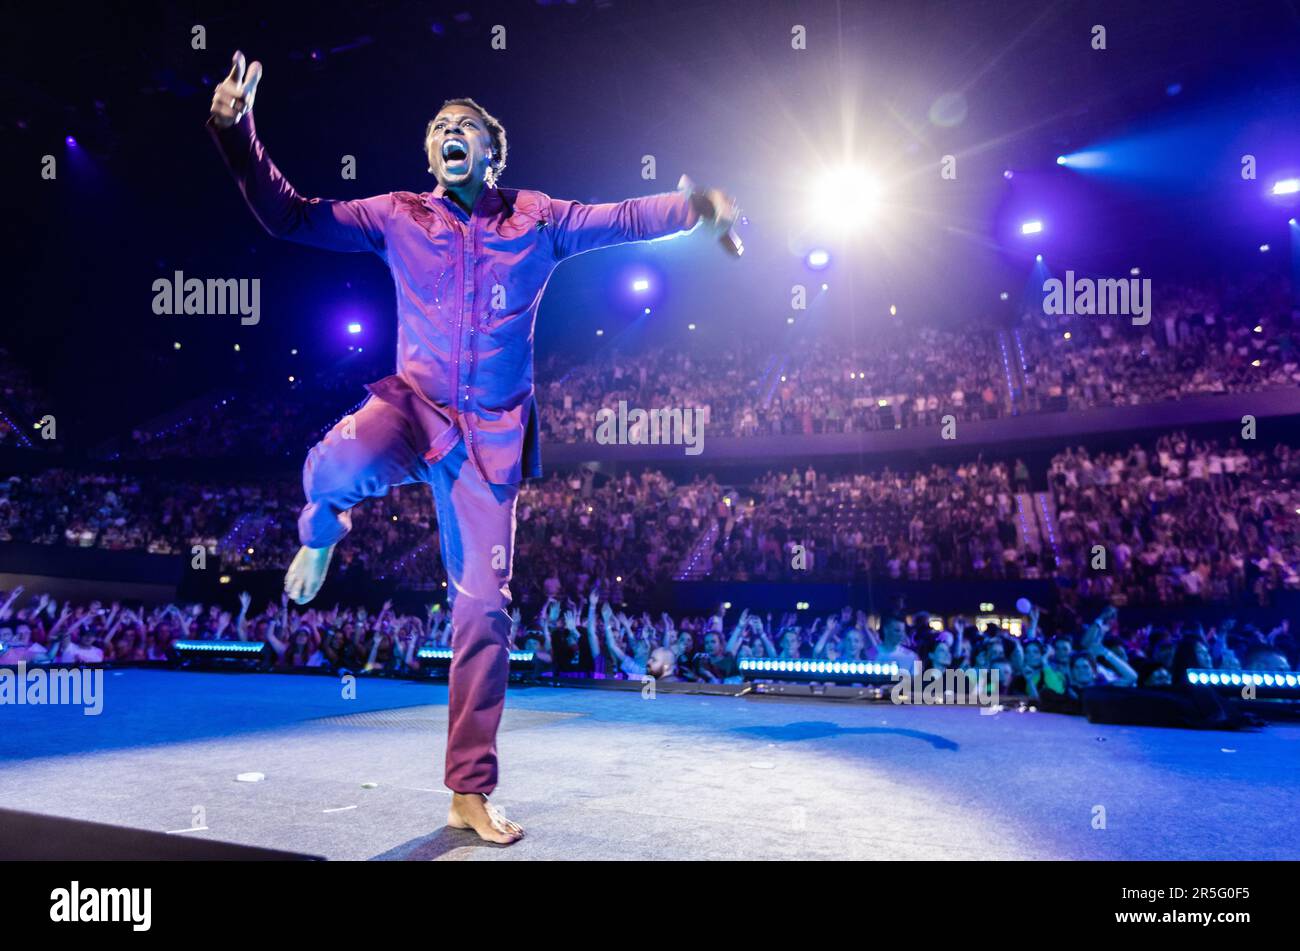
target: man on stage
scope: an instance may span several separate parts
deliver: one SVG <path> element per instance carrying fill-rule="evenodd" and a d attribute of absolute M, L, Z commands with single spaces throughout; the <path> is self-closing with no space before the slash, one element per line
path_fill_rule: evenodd
<path fill-rule="evenodd" d="M 299 517 L 300 549 L 286 574 L 285 589 L 298 604 L 313 600 L 324 581 L 333 548 L 350 529 L 349 509 L 366 498 L 383 496 L 395 485 L 424 481 L 432 487 L 451 607 L 454 656 L 450 671 L 446 784 L 453 793 L 448 825 L 472 829 L 489 842 L 512 843 L 524 832 L 486 801 L 498 781 L 496 738 L 507 684 L 515 506 L 521 479 L 540 477 L 539 428 L 533 382 L 533 329 L 540 298 L 553 267 L 571 255 L 592 249 L 688 232 L 703 220 L 722 233 L 736 220 L 736 203 L 719 191 L 684 191 L 593 206 L 553 199 L 540 192 L 496 187 L 507 158 L 506 132 L 495 118 L 469 99 L 449 99 L 426 128 L 425 149 L 438 186 L 430 193 L 395 192 L 360 200 L 336 201 L 300 197 L 271 161 L 256 134 L 251 108 L 263 68 L 236 51 L 230 73 L 215 90 L 208 127 L 254 215 L 271 235 L 333 250 L 374 252 L 387 262 L 397 287 L 397 373 L 368 386 L 370 397 L 356 413 L 343 419 L 309 452 L 303 471 L 306 504 Z"/>

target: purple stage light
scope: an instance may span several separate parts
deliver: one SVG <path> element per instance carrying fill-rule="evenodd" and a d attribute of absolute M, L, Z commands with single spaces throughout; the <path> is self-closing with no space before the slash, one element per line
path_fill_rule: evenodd
<path fill-rule="evenodd" d="M 362 333 L 362 325 L 358 322 L 350 322 L 347 326 L 348 333 L 354 335 Z"/>
<path fill-rule="evenodd" d="M 1043 224 L 1041 220 L 1032 220 L 1021 223 L 1020 232 L 1023 235 L 1040 234 L 1043 230 Z"/>
<path fill-rule="evenodd" d="M 650 283 L 648 279 L 644 278 L 637 278 L 632 283 L 632 289 L 637 292 L 643 292 L 649 289 Z"/>
<path fill-rule="evenodd" d="M 825 268 L 829 263 L 830 257 L 829 252 L 824 249 L 814 249 L 808 253 L 806 260 L 807 266 L 815 270 L 819 270 Z"/>
<path fill-rule="evenodd" d="M 68 135 L 65 139 L 65 143 L 70 147 L 77 148 L 77 143 L 76 139 L 72 135 Z"/>
<path fill-rule="evenodd" d="M 1300 193 L 1300 178 L 1290 178 L 1277 181 L 1272 187 L 1271 194 L 1275 196 L 1279 196 L 1292 195 Z"/>

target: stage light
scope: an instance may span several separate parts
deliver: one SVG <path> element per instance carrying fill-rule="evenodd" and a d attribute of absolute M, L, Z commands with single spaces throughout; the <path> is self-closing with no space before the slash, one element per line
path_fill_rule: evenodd
<path fill-rule="evenodd" d="M 1272 187 L 1271 192 L 1274 196 L 1290 195 L 1300 193 L 1300 178 L 1289 178 L 1277 181 Z"/>
<path fill-rule="evenodd" d="M 1005 290 L 999 294 L 999 300 L 1005 301 L 1009 299 L 1009 294 Z"/>
<path fill-rule="evenodd" d="M 288 381 L 291 383 L 295 382 L 295 378 L 293 375 L 289 375 L 291 376 L 288 376 Z"/>
<path fill-rule="evenodd" d="M 354 335 L 362 333 L 362 325 L 358 322 L 350 322 L 347 326 L 347 333 Z"/>
<path fill-rule="evenodd" d="M 416 656 L 422 663 L 423 670 L 429 675 L 447 675 L 454 656 L 453 649 L 428 647 L 417 650 Z M 522 675 L 527 676 L 534 675 L 537 671 L 537 660 L 533 651 L 511 650 L 508 654 L 508 671 L 517 678 Z"/>
<path fill-rule="evenodd" d="M 1006 169 L 1003 173 L 1003 177 L 1007 180 L 1011 180 L 1014 176 L 1014 172 L 1010 169 Z"/>
<path fill-rule="evenodd" d="M 173 343 L 173 350 L 180 350 L 182 347 L 181 343 L 178 341 Z"/>
<path fill-rule="evenodd" d="M 688 326 L 688 330 L 693 332 L 696 328 L 696 324 L 694 323 L 689 323 Z"/>
<path fill-rule="evenodd" d="M 1040 263 L 1043 261 L 1043 257 L 1041 253 L 1035 256 L 1035 260 Z"/>
<path fill-rule="evenodd" d="M 891 316 L 897 316 L 897 309 L 895 305 L 890 305 L 889 311 Z"/>
<path fill-rule="evenodd" d="M 898 663 L 810 660 L 771 658 L 740 658 L 738 665 L 744 680 L 760 679 L 773 680 L 809 680 L 850 682 L 891 683 L 896 679 L 898 672 Z"/>
<path fill-rule="evenodd" d="M 232 580 L 230 575 L 221 575 L 219 578 L 219 584 L 229 584 Z"/>
<path fill-rule="evenodd" d="M 829 263 L 830 257 L 829 252 L 823 249 L 814 249 L 807 254 L 806 261 L 807 265 L 814 270 L 824 269 Z"/>
<path fill-rule="evenodd" d="M 266 643 L 262 641 L 217 640 L 177 640 L 171 644 L 171 655 L 175 663 L 187 666 L 203 667 L 213 665 L 246 668 L 256 668 L 269 661 Z"/>
<path fill-rule="evenodd" d="M 225 653 L 235 655 L 244 655 L 260 653 L 265 647 L 265 643 L 260 641 L 228 641 L 224 640 L 202 641 L 177 640 L 173 642 L 172 646 L 178 653 L 191 652 L 214 654 Z"/>
<path fill-rule="evenodd" d="M 795 318 L 791 316 L 786 319 L 787 324 L 792 325 L 795 323 Z"/>
<path fill-rule="evenodd" d="M 1067 341 L 1071 339 L 1071 333 L 1067 331 L 1063 335 L 1063 339 L 1067 340 Z"/>
<path fill-rule="evenodd" d="M 650 285 L 648 279 L 642 278 L 638 278 L 632 282 L 632 291 L 641 292 L 648 290 Z"/>
<path fill-rule="evenodd" d="M 1271 249 L 1270 245 L 1266 243 L 1259 245 L 1259 251 L 1262 253 L 1268 253 Z"/>
<path fill-rule="evenodd" d="M 1261 366 L 1261 360 L 1256 359 L 1251 362 L 1252 366 L 1257 368 Z"/>
<path fill-rule="evenodd" d="M 1300 674 L 1288 671 L 1223 671 L 1193 668 L 1187 670 L 1186 675 L 1188 684 L 1225 688 L 1238 694 L 1243 687 L 1253 687 L 1256 697 L 1281 697 L 1291 699 L 1300 699 Z"/>
<path fill-rule="evenodd" d="M 850 165 L 830 169 L 817 179 L 810 201 L 814 216 L 821 225 L 845 231 L 865 226 L 876 215 L 881 195 L 881 185 L 868 170 L 860 166 Z"/>
<path fill-rule="evenodd" d="M 1039 220 L 1030 220 L 1021 224 L 1020 233 L 1023 235 L 1040 234 L 1043 229 L 1043 223 Z"/>
<path fill-rule="evenodd" d="M 292 350 L 291 348 L 291 355 L 295 355 L 294 356 L 298 355 L 298 351 L 297 348 L 293 348 Z"/>
<path fill-rule="evenodd" d="M 1058 155 L 1056 159 L 1056 164 L 1063 166 L 1067 164 L 1068 160 L 1066 155 Z"/>
<path fill-rule="evenodd" d="M 601 337 L 599 336 L 603 336 L 604 333 L 603 329 L 597 329 L 596 332 L 596 336 Z"/>
<path fill-rule="evenodd" d="M 828 290 L 829 285 L 827 283 L 823 283 L 821 286 L 821 290 L 824 291 Z"/>
<path fill-rule="evenodd" d="M 1136 267 L 1132 267 L 1130 271 L 1130 276 L 1136 276 L 1140 275 L 1140 268 Z"/>
<path fill-rule="evenodd" d="M 1253 332 L 1258 333 L 1262 333 L 1263 330 L 1262 325 L 1257 325 L 1253 328 Z"/>
<path fill-rule="evenodd" d="M 77 147 L 77 141 L 73 136 L 69 135 L 65 139 L 66 145 L 73 148 Z"/>
<path fill-rule="evenodd" d="M 1295 226 L 1297 225 L 1297 219 L 1293 217 L 1293 218 L 1289 219 L 1288 224 L 1294 227 Z"/>
<path fill-rule="evenodd" d="M 648 307 L 644 308 L 644 315 L 649 315 L 651 312 L 651 308 Z"/>

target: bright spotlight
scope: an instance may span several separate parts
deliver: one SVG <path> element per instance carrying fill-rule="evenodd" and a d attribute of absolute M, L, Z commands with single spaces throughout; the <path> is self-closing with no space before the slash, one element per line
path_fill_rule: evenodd
<path fill-rule="evenodd" d="M 1056 159 L 1056 164 L 1064 166 L 1068 161 L 1067 156 L 1063 155 L 1058 155 Z"/>
<path fill-rule="evenodd" d="M 830 256 L 828 251 L 818 248 L 809 252 L 806 258 L 806 262 L 809 267 L 815 270 L 819 270 L 824 268 L 829 264 Z"/>
<path fill-rule="evenodd" d="M 1276 182 L 1273 186 L 1271 192 L 1274 196 L 1290 195 L 1300 193 L 1300 178 L 1288 178 Z"/>
<path fill-rule="evenodd" d="M 881 191 L 879 183 L 869 171 L 859 166 L 845 166 L 826 172 L 817 182 L 810 201 L 819 224 L 845 230 L 868 223 L 873 218 L 878 207 Z"/>
<path fill-rule="evenodd" d="M 362 333 L 362 325 L 358 322 L 350 322 L 347 326 L 347 332 L 354 335 Z"/>
<path fill-rule="evenodd" d="M 644 278 L 638 278 L 632 282 L 632 290 L 638 292 L 642 292 L 649 289 L 649 280 Z"/>
<path fill-rule="evenodd" d="M 1021 235 L 1028 235 L 1041 233 L 1043 229 L 1043 223 L 1039 220 L 1031 220 L 1022 223 L 1020 229 Z"/>
<path fill-rule="evenodd" d="M 1043 258 L 1042 254 L 1037 254 L 1035 258 L 1036 262 L 1042 263 Z"/>
<path fill-rule="evenodd" d="M 1293 218 L 1289 219 L 1288 224 L 1292 226 L 1297 226 L 1297 220 L 1294 216 Z"/>
<path fill-rule="evenodd" d="M 1270 251 L 1270 245 L 1266 243 L 1259 246 L 1259 251 L 1262 253 L 1266 253 Z"/>

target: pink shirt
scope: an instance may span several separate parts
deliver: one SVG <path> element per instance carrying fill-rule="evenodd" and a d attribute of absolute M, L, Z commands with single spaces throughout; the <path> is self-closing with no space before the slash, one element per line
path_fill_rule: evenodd
<path fill-rule="evenodd" d="M 395 283 L 398 326 L 396 373 L 367 387 L 376 397 L 400 406 L 419 421 L 429 446 L 425 457 L 434 462 L 465 438 L 473 462 L 487 481 L 504 484 L 541 476 L 539 427 L 533 381 L 533 332 L 540 298 L 555 265 L 574 254 L 627 242 L 665 237 L 689 231 L 699 222 L 699 213 L 686 193 L 669 193 L 592 206 L 553 198 L 536 191 L 485 187 L 471 216 L 445 197 L 441 186 L 428 193 L 395 192 L 359 200 L 337 201 L 305 198 L 297 193 L 268 157 L 250 116 L 222 131 L 209 119 L 208 128 L 256 218 L 270 234 L 331 250 L 373 252 L 386 262 Z"/>

